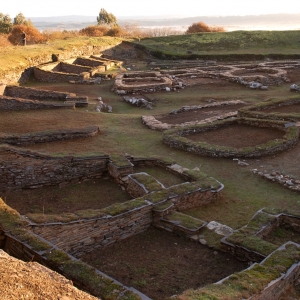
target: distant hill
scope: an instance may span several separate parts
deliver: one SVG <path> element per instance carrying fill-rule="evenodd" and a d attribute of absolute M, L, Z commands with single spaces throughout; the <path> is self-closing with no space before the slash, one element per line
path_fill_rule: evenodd
<path fill-rule="evenodd" d="M 146 17 L 140 16 L 131 17 L 117 16 L 118 21 L 121 25 L 127 22 L 130 23 L 135 23 L 142 27 L 152 27 L 156 26 L 163 27 L 180 27 L 184 28 L 192 24 L 192 23 L 202 21 L 210 25 L 222 26 L 230 30 L 235 30 L 239 28 L 247 30 L 252 28 L 256 29 L 262 27 L 276 30 L 281 28 L 286 30 L 291 29 L 300 29 L 300 14 L 271 14 L 267 15 L 230 16 L 221 17 L 204 16 L 200 16 L 185 18 L 172 18 L 169 16 Z M 80 29 L 90 25 L 96 24 L 96 16 L 85 16 L 72 15 L 68 16 L 44 17 L 35 17 L 29 18 L 39 30 L 51 29 L 58 30 L 64 30 L 62 29 L 71 30 Z"/>

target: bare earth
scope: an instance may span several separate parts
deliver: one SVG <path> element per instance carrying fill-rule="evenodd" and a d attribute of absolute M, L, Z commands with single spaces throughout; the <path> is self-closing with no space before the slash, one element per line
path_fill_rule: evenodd
<path fill-rule="evenodd" d="M 73 286 L 72 282 L 59 274 L 35 262 L 24 262 L 10 256 L 2 250 L 0 248 L 0 272 L 1 274 L 0 289 L 1 300 L 18 300 L 22 299 L 39 300 L 94 300 L 99 299 L 79 290 Z"/>
<path fill-rule="evenodd" d="M 156 119 L 164 123 L 171 124 L 179 124 L 187 122 L 204 120 L 205 119 L 210 118 L 216 116 L 222 115 L 226 113 L 236 111 L 246 105 L 239 104 L 238 105 L 234 105 L 222 106 L 205 108 L 196 110 L 192 110 L 175 114 L 169 114 L 158 116 L 156 116 Z"/>
<path fill-rule="evenodd" d="M 236 124 L 220 128 L 216 130 L 199 133 L 194 134 L 186 136 L 189 140 L 205 142 L 212 144 L 223 146 L 239 148 L 258 145 L 263 144 L 271 140 L 283 138 L 284 132 L 275 129 L 267 128 L 261 128 L 245 125 L 240 124 Z"/>
<path fill-rule="evenodd" d="M 151 227 L 147 231 L 133 237 L 124 240 L 109 247 L 86 254 L 81 259 L 94 267 L 111 276 L 127 286 L 132 286 L 139 290 L 148 296 L 155 300 L 162 300 L 175 294 L 179 294 L 189 288 L 198 288 L 218 281 L 231 274 L 242 270 L 248 267 L 247 263 L 239 261 L 228 253 L 217 252 L 205 246 L 187 240 L 165 231 Z"/>

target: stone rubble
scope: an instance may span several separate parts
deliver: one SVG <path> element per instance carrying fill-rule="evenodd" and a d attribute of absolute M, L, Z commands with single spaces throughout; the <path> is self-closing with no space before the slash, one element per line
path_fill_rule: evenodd
<path fill-rule="evenodd" d="M 153 103 L 143 98 L 145 97 L 142 96 L 123 96 L 123 101 L 125 101 L 125 102 L 135 106 L 144 108 L 148 109 L 152 109 L 153 107 Z"/>
<path fill-rule="evenodd" d="M 103 102 L 101 97 L 98 97 L 98 103 L 96 107 L 96 111 L 99 112 L 103 112 L 112 113 L 112 106 L 108 105 Z"/>
<path fill-rule="evenodd" d="M 267 171 L 260 171 L 257 169 L 252 169 L 252 173 L 258 175 L 271 181 L 276 182 L 284 186 L 285 187 L 290 189 L 294 191 L 300 191 L 300 179 L 298 179 L 290 175 L 286 175 L 281 173 L 281 172 L 276 170 L 274 171 L 269 172 Z"/>
<path fill-rule="evenodd" d="M 290 91 L 293 92 L 299 92 L 300 91 L 300 87 L 296 84 L 292 84 L 290 87 Z"/>

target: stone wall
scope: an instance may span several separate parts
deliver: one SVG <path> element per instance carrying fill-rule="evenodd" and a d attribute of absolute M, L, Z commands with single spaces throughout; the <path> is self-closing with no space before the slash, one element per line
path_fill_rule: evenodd
<path fill-rule="evenodd" d="M 289 252 L 289 247 L 293 247 L 294 255 L 297 255 L 299 250 L 299 244 L 289 242 L 280 247 L 259 264 L 255 263 L 248 268 L 238 273 L 233 274 L 210 286 L 208 288 L 202 287 L 196 290 L 187 291 L 180 295 L 172 296 L 169 300 L 173 299 L 175 300 L 184 299 L 188 300 L 197 299 L 221 299 L 234 299 L 257 300 L 273 300 L 288 299 L 288 291 L 292 286 L 297 285 L 300 273 L 300 264 L 293 256 L 293 254 L 289 253 L 290 257 L 285 257 L 286 253 Z M 277 269 L 278 277 L 272 280 L 272 276 L 269 275 Z M 264 284 L 259 285 L 259 280 L 263 280 Z M 278 260 L 280 265 L 275 265 Z M 281 268 L 279 273 L 279 267 Z"/>
<path fill-rule="evenodd" d="M 259 119 L 249 119 L 237 118 L 232 120 L 225 120 L 208 124 L 189 126 L 185 127 L 182 129 L 172 129 L 163 132 L 163 142 L 171 147 L 204 156 L 219 157 L 247 157 L 251 158 L 269 155 L 273 155 L 291 148 L 297 144 L 299 140 L 299 129 L 295 126 L 284 128 L 284 122 Z M 237 148 L 221 146 L 198 142 L 194 142 L 191 140 L 184 137 L 194 133 L 204 132 L 210 130 L 215 130 L 222 127 L 231 125 L 233 124 L 244 124 L 257 127 L 270 127 L 285 132 L 281 139 L 277 139 L 263 144 L 251 147 Z"/>
<path fill-rule="evenodd" d="M 104 155 L 85 157 L 64 156 L 60 157 L 49 156 L 26 150 L 18 149 L 6 146 L 0 146 L 0 190 L 28 188 L 34 188 L 71 182 L 78 182 L 87 178 L 100 177 L 103 172 L 107 170 L 108 156 Z"/>
<path fill-rule="evenodd" d="M 96 59 L 90 58 L 77 57 L 75 61 L 72 63 L 84 66 L 92 67 L 96 67 L 103 66 L 105 71 L 105 66 L 102 65 L 104 64 L 103 62 Z"/>
<path fill-rule="evenodd" d="M 35 67 L 34 70 L 34 76 L 38 81 L 45 82 L 62 82 L 77 81 L 82 79 L 82 76 L 79 74 L 75 74 L 59 72 L 53 72 L 45 70 L 41 67 Z"/>
<path fill-rule="evenodd" d="M 146 230 L 151 225 L 152 219 L 152 205 L 146 205 L 128 212 L 113 216 L 107 215 L 101 218 L 90 220 L 82 220 L 65 224 L 61 223 L 41 225 L 32 225 L 29 227 L 31 231 L 41 236 L 65 251 L 79 257 L 84 254 L 104 247 L 126 238 L 133 236 Z"/>
<path fill-rule="evenodd" d="M 5 96 L 0 96 L 0 110 L 8 111 L 13 110 L 22 110 L 43 109 L 49 109 L 64 108 L 73 109 L 75 108 L 75 104 L 74 102 L 66 103 L 51 103 L 43 102 L 36 100 L 29 100 L 20 98 Z"/>
<path fill-rule="evenodd" d="M 28 57 L 28 65 L 24 67 L 25 66 L 16 66 L 14 70 L 10 72 L 6 72 L 0 79 L 0 84 L 13 84 L 18 82 L 21 83 L 27 82 L 33 74 L 33 67 L 38 65 L 47 63 L 52 61 L 51 54 L 41 54 L 34 57 Z M 70 51 L 63 51 L 59 53 L 60 60 L 65 60 L 74 57 L 82 56 L 97 55 L 104 51 L 115 47 L 115 45 L 101 46 L 88 45 L 76 48 L 75 47 Z"/>
<path fill-rule="evenodd" d="M 275 100 L 262 103 L 258 103 L 258 104 L 243 108 L 239 110 L 238 115 L 239 117 L 254 118 L 266 119 L 277 120 L 285 120 L 293 122 L 298 121 L 300 120 L 300 114 L 298 113 L 296 108 L 294 113 L 281 113 L 280 111 L 276 112 L 268 112 L 268 109 L 272 109 L 291 105 L 299 105 L 300 101 L 300 99 L 298 98 L 291 98 L 293 99 L 281 100 Z"/>
<path fill-rule="evenodd" d="M 138 91 L 152 91 L 156 90 L 165 89 L 166 87 L 171 88 L 173 83 L 171 79 L 165 76 L 158 72 L 137 72 L 133 73 L 128 73 L 116 75 L 115 82 L 113 89 L 118 93 L 120 93 L 120 91 L 124 91 L 125 93 L 129 92 Z"/>
<path fill-rule="evenodd" d="M 130 207 L 130 203 L 145 199 L 147 201 L 142 201 L 139 207 L 134 208 L 124 212 L 117 213 L 116 215 L 106 214 L 104 216 L 88 220 L 88 219 L 66 223 L 32 224 L 28 227 L 31 230 L 62 249 L 76 256 L 80 256 L 95 249 L 104 247 L 126 238 L 137 234 L 146 230 L 151 224 L 153 220 L 152 208 L 157 204 L 148 200 L 148 195 L 145 195 L 142 199 L 138 198 L 124 203 Z M 219 193 L 209 190 L 204 191 L 199 189 L 198 190 L 177 195 L 172 193 L 171 199 L 176 209 L 183 209 L 198 207 L 204 204 L 217 200 Z M 161 203 L 168 200 L 168 197 L 158 202 Z M 107 208 L 106 211 L 110 212 L 111 208 Z M 111 209 L 114 210 L 114 205 Z"/>
<path fill-rule="evenodd" d="M 230 253 L 238 259 L 242 261 L 261 262 L 266 256 L 259 253 L 255 251 L 251 250 L 239 245 L 233 244 L 227 241 L 224 237 L 221 241 L 223 250 Z"/>
<path fill-rule="evenodd" d="M 68 73 L 79 74 L 83 72 L 89 72 L 91 69 L 91 67 L 74 64 L 64 63 L 66 62 L 60 62 L 57 69 L 53 69 L 53 71 L 58 72 Z"/>
<path fill-rule="evenodd" d="M 64 101 L 68 99 L 66 98 L 72 97 L 76 97 L 76 93 L 60 92 L 44 90 L 36 88 L 22 87 L 21 86 L 7 85 L 4 91 L 4 95 L 8 96 L 13 97 L 23 98 L 33 100 L 55 100 Z"/>
<path fill-rule="evenodd" d="M 126 291 L 128 292 L 129 288 L 123 285 L 105 274 L 90 266 L 89 267 L 93 275 L 93 279 L 100 283 L 103 289 L 113 286 L 114 290 L 110 293 L 103 293 L 104 295 L 99 294 L 99 291 L 95 293 L 95 288 L 89 284 L 87 280 L 76 274 L 79 270 L 86 270 L 87 265 L 81 262 L 69 254 L 64 253 L 64 258 L 67 259 L 67 263 L 73 262 L 76 270 L 65 271 L 61 263 L 49 260 L 45 254 L 45 251 L 37 251 L 27 244 L 19 240 L 7 232 L 5 233 L 0 229 L 0 237 L 4 237 L 3 247 L 0 247 L 2 249 L 10 255 L 26 262 L 30 261 L 34 261 L 50 269 L 55 271 L 71 280 L 76 287 L 82 290 L 87 291 L 100 299 L 106 300 L 125 299 L 129 299 L 125 296 L 123 296 Z M 130 296 L 136 299 L 148 299 L 139 292 L 139 296 L 135 294 L 136 290 L 134 292 L 130 291 Z M 63 252 L 53 245 L 47 242 L 51 251 L 58 251 Z"/>
<path fill-rule="evenodd" d="M 74 105 L 74 103 L 76 107 L 81 107 L 88 106 L 88 96 L 78 96 L 74 93 L 61 92 L 44 90 L 40 89 L 24 87 L 16 86 L 6 86 L 4 91 L 4 95 L 12 97 L 24 98 L 24 101 L 29 100 L 37 100 L 41 101 L 45 100 L 58 101 L 62 101 L 69 106 Z M 51 108 L 51 103 L 47 102 L 46 104 L 50 104 Z"/>
<path fill-rule="evenodd" d="M 299 279 L 300 275 L 300 263 L 296 264 L 294 264 L 288 271 L 279 278 L 278 279 L 271 282 L 269 284 L 262 292 L 249 298 L 249 300 L 272 300 L 283 299 L 282 295 L 290 289 L 293 285 L 297 284 L 297 280 Z"/>
<path fill-rule="evenodd" d="M 14 145 L 22 145 L 40 143 L 56 141 L 73 139 L 90 137 L 94 136 L 99 133 L 99 126 L 89 126 L 89 127 L 73 129 L 63 129 L 55 131 L 38 132 L 31 134 L 18 135 L 14 134 L 15 135 L 9 134 L 0 134 L 0 143 L 4 143 Z"/>

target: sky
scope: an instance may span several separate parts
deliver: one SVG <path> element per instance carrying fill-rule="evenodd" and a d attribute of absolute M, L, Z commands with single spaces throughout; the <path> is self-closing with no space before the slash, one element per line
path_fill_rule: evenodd
<path fill-rule="evenodd" d="M 20 11 L 26 18 L 35 17 L 44 17 L 73 15 L 92 16 L 97 16 L 102 8 L 118 17 L 141 16 L 149 17 L 154 16 L 167 16 L 183 17 L 206 16 L 260 15 L 265 14 L 288 13 L 300 13 L 300 0 L 287 0 L 283 1 L 273 0 L 253 0 L 249 1 L 241 0 L 148 0 L 69 0 L 52 0 L 48 1 L 42 0 L 1 0 L 0 9 L 0 13 L 9 14 L 11 18 L 15 17 Z"/>

